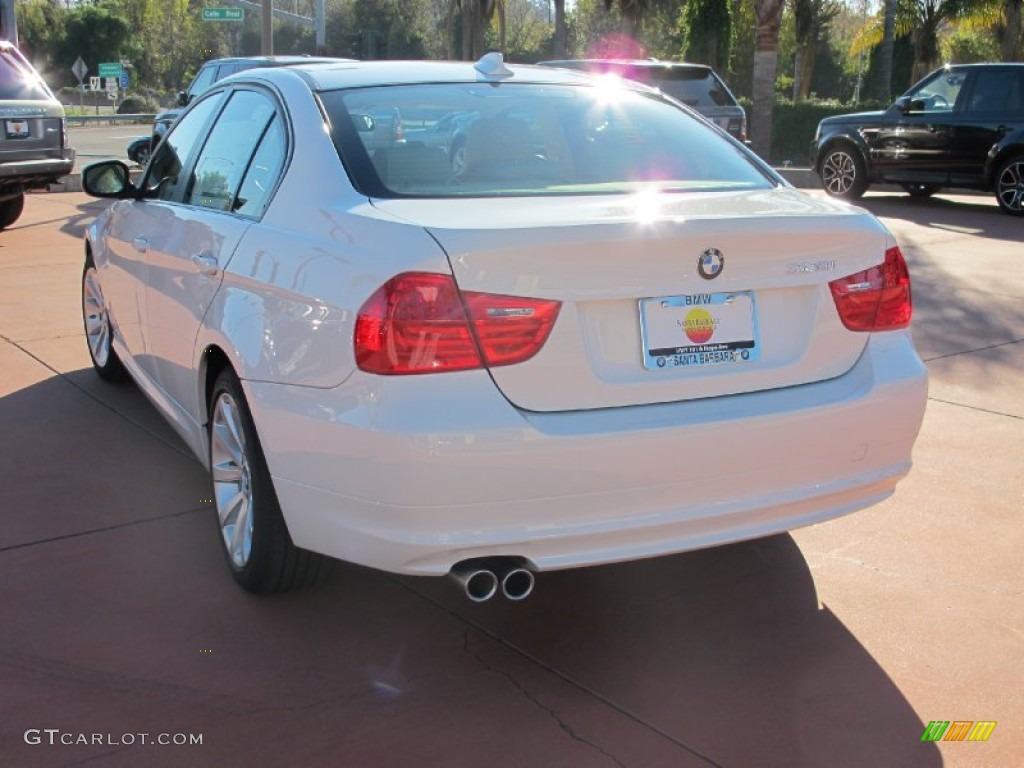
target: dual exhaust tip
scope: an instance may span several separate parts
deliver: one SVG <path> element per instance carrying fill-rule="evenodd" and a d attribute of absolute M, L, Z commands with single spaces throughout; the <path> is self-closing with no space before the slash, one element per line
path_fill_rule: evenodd
<path fill-rule="evenodd" d="M 500 591 L 505 598 L 514 602 L 524 600 L 532 593 L 535 581 L 533 574 L 520 558 L 486 558 L 463 561 L 453 567 L 450 574 L 462 587 L 467 597 L 473 602 L 481 603 L 490 600 Z"/>

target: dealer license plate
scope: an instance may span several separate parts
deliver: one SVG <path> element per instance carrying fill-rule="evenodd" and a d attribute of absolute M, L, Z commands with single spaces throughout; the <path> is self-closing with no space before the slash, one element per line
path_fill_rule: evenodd
<path fill-rule="evenodd" d="M 755 298 L 752 292 L 702 293 L 640 300 L 641 330 L 645 368 L 651 370 L 753 362 L 759 358 L 759 349 Z"/>
<path fill-rule="evenodd" d="M 8 139 L 15 139 L 28 138 L 30 134 L 28 121 L 24 120 L 5 120 L 5 134 Z"/>

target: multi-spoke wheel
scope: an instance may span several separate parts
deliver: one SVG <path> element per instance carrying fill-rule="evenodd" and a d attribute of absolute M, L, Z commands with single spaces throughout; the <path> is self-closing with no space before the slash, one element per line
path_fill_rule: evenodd
<path fill-rule="evenodd" d="M 822 160 L 819 167 L 823 187 L 829 195 L 849 199 L 856 199 L 863 195 L 868 186 L 864 164 L 857 150 L 846 144 L 840 144 L 829 149 Z"/>
<path fill-rule="evenodd" d="M 127 379 L 127 373 L 111 344 L 112 338 L 112 329 L 97 271 L 90 255 L 86 259 L 82 281 L 82 310 L 85 333 L 90 357 L 95 370 L 100 377 L 109 381 L 123 381 Z"/>
<path fill-rule="evenodd" d="M 259 593 L 279 592 L 309 586 L 320 581 L 326 576 L 330 561 L 322 556 L 295 547 L 287 530 L 259 441 L 238 379 L 229 368 L 217 377 L 211 399 L 209 430 L 209 455 L 215 505 L 224 553 L 236 581 L 247 590 Z"/>
<path fill-rule="evenodd" d="M 1017 155 L 1004 163 L 996 175 L 995 192 L 996 198 L 1001 208 L 1006 212 L 1012 215 L 1024 215 L 1024 155 Z"/>

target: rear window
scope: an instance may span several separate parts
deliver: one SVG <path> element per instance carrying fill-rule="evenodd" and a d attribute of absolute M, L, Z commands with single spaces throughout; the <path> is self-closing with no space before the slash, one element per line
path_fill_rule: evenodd
<path fill-rule="evenodd" d="M 51 100 L 52 96 L 33 68 L 13 50 L 0 50 L 0 100 Z"/>
<path fill-rule="evenodd" d="M 678 68 L 659 68 L 651 67 L 643 79 L 638 77 L 641 81 L 658 88 L 670 96 L 692 107 L 700 108 L 728 106 L 735 106 L 736 102 L 725 86 L 714 73 L 706 70 L 690 70 Z"/>
<path fill-rule="evenodd" d="M 320 94 L 333 129 L 336 145 L 356 188 L 369 196 L 412 196 L 435 197 L 594 194 L 632 192 L 653 187 L 665 191 L 765 188 L 772 184 L 746 152 L 686 112 L 659 97 L 629 90 L 615 77 L 594 86 L 505 83 L 396 86 L 333 91 Z"/>

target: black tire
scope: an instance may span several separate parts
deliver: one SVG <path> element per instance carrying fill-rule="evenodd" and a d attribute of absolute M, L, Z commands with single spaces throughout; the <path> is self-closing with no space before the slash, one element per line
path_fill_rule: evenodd
<path fill-rule="evenodd" d="M 942 187 L 938 185 L 921 183 L 906 183 L 901 185 L 906 192 L 912 197 L 916 199 L 928 199 L 938 192 Z"/>
<path fill-rule="evenodd" d="M 24 209 L 25 197 L 24 192 L 14 197 L 0 203 L 0 230 L 6 229 L 19 219 Z"/>
<path fill-rule="evenodd" d="M 838 143 L 830 146 L 824 154 L 819 165 L 819 172 L 824 190 L 831 196 L 849 200 L 860 199 L 869 186 L 864 162 L 856 148 L 847 143 Z"/>
<path fill-rule="evenodd" d="M 1024 153 L 1010 158 L 1001 165 L 995 177 L 994 192 L 998 203 L 1003 211 L 1011 215 L 1018 216 L 1024 215 Z"/>
<path fill-rule="evenodd" d="M 227 563 L 236 582 L 250 593 L 269 594 L 311 587 L 323 581 L 328 575 L 332 561 L 328 558 L 295 546 L 287 529 L 254 424 L 238 378 L 228 367 L 216 378 L 209 404 L 209 459 L 220 542 Z M 241 428 L 242 445 L 227 445 L 234 442 L 232 425 Z M 245 457 L 243 464 L 224 458 L 240 454 Z M 244 498 L 233 507 L 229 502 L 240 497 Z M 238 474 L 238 481 L 224 479 Z"/>
<path fill-rule="evenodd" d="M 82 275 L 82 305 L 83 323 L 89 355 L 95 371 L 102 379 L 112 382 L 123 382 L 129 379 L 128 373 L 112 346 L 113 330 L 106 308 L 97 272 L 91 254 L 87 253 Z"/>

